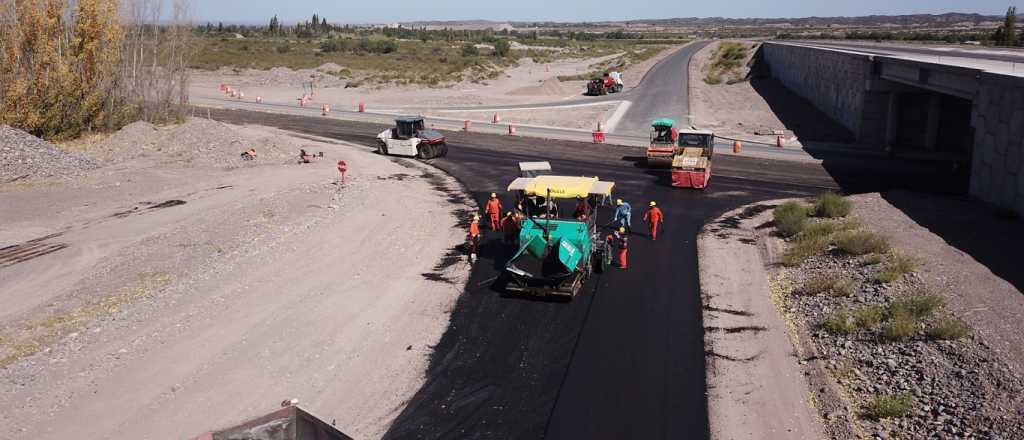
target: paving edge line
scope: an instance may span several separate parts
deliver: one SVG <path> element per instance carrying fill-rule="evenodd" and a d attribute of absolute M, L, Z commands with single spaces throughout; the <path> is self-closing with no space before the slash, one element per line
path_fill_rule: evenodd
<path fill-rule="evenodd" d="M 833 401 L 835 391 L 823 363 L 807 350 L 810 335 L 801 335 L 779 307 L 777 287 L 771 276 L 771 263 L 780 254 L 781 242 L 775 243 L 757 227 L 771 221 L 771 208 L 788 199 L 759 202 L 736 208 L 705 224 L 698 236 L 698 260 L 705 347 L 705 360 L 710 438 L 714 440 L 825 438 L 826 426 L 833 432 L 835 420 L 823 421 L 820 401 Z"/>

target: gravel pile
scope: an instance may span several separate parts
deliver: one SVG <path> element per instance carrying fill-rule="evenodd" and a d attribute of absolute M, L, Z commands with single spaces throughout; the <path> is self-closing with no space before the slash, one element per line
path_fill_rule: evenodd
<path fill-rule="evenodd" d="M 918 324 L 915 333 L 909 339 L 892 341 L 882 337 L 886 323 L 859 325 L 848 333 L 822 328 L 826 319 L 850 313 L 849 322 L 855 322 L 856 311 L 872 307 L 882 311 L 895 300 L 906 298 L 914 292 L 941 292 L 942 286 L 927 286 L 914 272 L 889 283 L 880 283 L 875 276 L 884 264 L 868 265 L 864 257 L 851 256 L 834 250 L 810 258 L 799 267 L 781 270 L 780 278 L 791 280 L 793 288 L 785 301 L 786 312 L 807 328 L 820 359 L 851 400 L 858 417 L 855 422 L 872 438 L 942 439 L 948 438 L 1018 439 L 1024 437 L 1024 380 L 998 358 L 998 354 L 976 335 L 954 341 L 935 340 L 929 337 L 924 329 L 950 314 L 942 307 Z M 853 280 L 855 287 L 848 296 L 801 291 L 808 281 L 827 273 Z M 881 396 L 899 397 L 911 401 L 909 414 L 873 420 L 867 411 L 870 403 Z"/>
<path fill-rule="evenodd" d="M 18 180 L 40 178 L 71 178 L 79 176 L 88 170 L 96 168 L 96 163 L 84 156 L 67 152 L 48 142 L 18 129 L 5 125 L 0 125 L 0 184 Z"/>
<path fill-rule="evenodd" d="M 105 141 L 99 148 L 107 154 L 121 160 L 142 157 L 151 157 L 170 162 L 182 162 L 188 165 L 201 165 L 231 168 L 269 163 L 281 164 L 290 163 L 301 147 L 282 137 L 250 135 L 244 128 L 201 118 L 191 118 L 183 124 L 163 129 L 144 122 L 138 122 L 128 125 Z M 239 154 L 251 148 L 257 149 L 258 161 L 242 161 Z"/>

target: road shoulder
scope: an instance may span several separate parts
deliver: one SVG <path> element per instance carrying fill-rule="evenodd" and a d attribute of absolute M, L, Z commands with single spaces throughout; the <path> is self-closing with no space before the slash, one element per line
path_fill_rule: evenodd
<path fill-rule="evenodd" d="M 808 384 L 801 373 L 799 357 L 787 334 L 786 324 L 774 307 L 768 276 L 762 255 L 765 241 L 758 227 L 770 220 L 771 202 L 764 202 L 731 211 L 706 225 L 698 239 L 698 254 L 704 325 L 710 431 L 712 439 L 765 439 L 822 438 L 822 425 L 811 404 Z"/>

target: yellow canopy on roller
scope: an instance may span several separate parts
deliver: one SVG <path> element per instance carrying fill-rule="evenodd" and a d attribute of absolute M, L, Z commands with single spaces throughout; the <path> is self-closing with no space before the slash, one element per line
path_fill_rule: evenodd
<path fill-rule="evenodd" d="M 508 187 L 508 191 L 523 191 L 528 195 L 534 195 L 558 199 L 584 197 L 591 195 L 609 196 L 615 183 L 601 181 L 596 177 L 587 177 L 543 175 L 530 178 L 516 178 Z"/>

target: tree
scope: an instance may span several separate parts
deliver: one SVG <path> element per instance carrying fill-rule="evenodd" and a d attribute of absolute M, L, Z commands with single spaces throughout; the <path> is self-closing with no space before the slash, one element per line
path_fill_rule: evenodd
<path fill-rule="evenodd" d="M 505 39 L 497 39 L 494 43 L 495 56 L 500 57 L 504 57 L 508 55 L 511 47 L 509 42 Z"/>
<path fill-rule="evenodd" d="M 224 31 L 224 27 L 222 22 L 219 22 L 218 25 L 218 33 L 222 33 Z"/>
<path fill-rule="evenodd" d="M 1016 6 L 1010 6 L 1007 11 L 1004 22 L 1003 29 L 1004 29 L 1003 34 L 1004 45 L 1009 46 L 1017 46 L 1016 21 Z"/>

